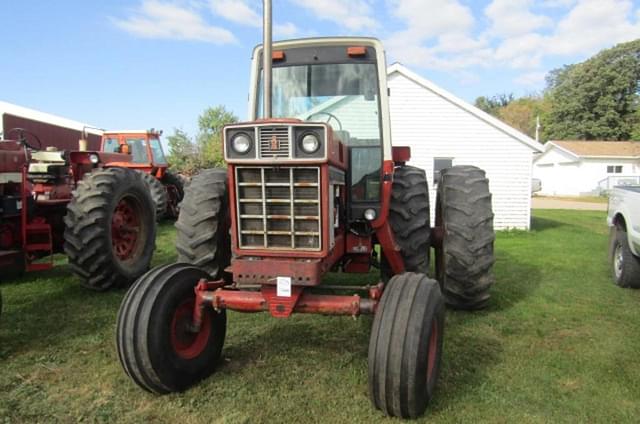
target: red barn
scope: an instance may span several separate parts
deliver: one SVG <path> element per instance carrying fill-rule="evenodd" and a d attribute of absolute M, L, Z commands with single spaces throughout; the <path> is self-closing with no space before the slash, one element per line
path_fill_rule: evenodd
<path fill-rule="evenodd" d="M 16 135 L 7 133 L 14 128 L 22 128 L 36 134 L 42 142 L 43 147 L 54 146 L 61 150 L 78 150 L 79 143 L 83 130 L 85 131 L 89 150 L 99 150 L 102 131 L 87 124 L 50 114 L 0 101 L 0 134 L 5 138 L 15 138 Z"/>

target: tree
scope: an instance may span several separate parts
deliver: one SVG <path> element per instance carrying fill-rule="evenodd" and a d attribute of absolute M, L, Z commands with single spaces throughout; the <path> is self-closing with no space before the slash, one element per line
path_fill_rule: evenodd
<path fill-rule="evenodd" d="M 199 133 L 196 140 L 201 156 L 202 164 L 204 168 L 219 166 L 225 166 L 223 157 L 222 136 L 222 130 L 225 125 L 237 122 L 239 118 L 220 104 L 219 106 L 208 108 L 198 117 Z"/>
<path fill-rule="evenodd" d="M 180 129 L 174 129 L 174 133 L 167 138 L 170 151 L 168 159 L 172 167 L 179 172 L 191 175 L 201 169 L 225 166 L 222 147 L 222 130 L 224 126 L 238 121 L 237 117 L 223 106 L 206 108 L 198 118 L 199 130 L 194 143 L 187 133 Z"/>
<path fill-rule="evenodd" d="M 174 133 L 167 137 L 169 152 L 167 158 L 172 168 L 181 173 L 189 175 L 193 174 L 199 167 L 199 156 L 197 150 L 197 146 L 194 145 L 187 133 L 180 129 L 174 129 Z"/>
<path fill-rule="evenodd" d="M 504 93 L 489 97 L 481 96 L 477 98 L 474 103 L 476 107 L 494 116 L 498 116 L 498 110 L 506 106 L 510 103 L 515 99 L 514 95 L 511 93 L 508 94 Z"/>
<path fill-rule="evenodd" d="M 640 39 L 630 42 L 621 44 L 601 52 L 584 62 L 552 71 L 547 78 L 548 84 L 547 92 L 551 99 L 551 108 L 548 119 L 548 129 L 551 137 L 557 139 L 584 139 L 625 140 L 640 135 L 639 91 L 640 73 Z"/>
<path fill-rule="evenodd" d="M 549 113 L 551 104 L 548 96 L 530 95 L 513 100 L 505 106 L 498 109 L 497 113 L 497 117 L 517 129 L 535 139 L 537 122 L 538 118 L 540 118 L 541 123 L 544 124 Z M 540 140 L 546 140 L 546 129 L 543 124 L 540 133 Z"/>

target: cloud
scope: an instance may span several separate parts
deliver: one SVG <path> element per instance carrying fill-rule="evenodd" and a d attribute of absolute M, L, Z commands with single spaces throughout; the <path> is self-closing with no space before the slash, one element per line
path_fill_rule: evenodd
<path fill-rule="evenodd" d="M 636 17 L 635 22 L 630 19 L 633 12 L 633 2 L 626 0 L 580 0 L 575 6 L 558 24 L 555 32 L 548 45 L 548 53 L 558 55 L 573 55 L 577 54 L 588 55 L 592 54 L 603 48 L 622 42 L 634 40 L 640 37 L 640 18 Z M 640 12 L 637 8 L 636 13 Z"/>
<path fill-rule="evenodd" d="M 216 44 L 230 44 L 238 42 L 236 38 L 229 30 L 208 24 L 195 9 L 172 2 L 153 0 L 143 0 L 141 6 L 135 10 L 126 18 L 122 19 L 112 18 L 112 22 L 122 30 L 143 38 L 185 40 L 201 41 Z"/>
<path fill-rule="evenodd" d="M 487 37 L 473 36 L 472 32 L 477 23 L 472 11 L 457 0 L 387 0 L 387 6 L 391 15 L 404 23 L 406 27 L 389 35 L 385 41 L 388 49 L 395 59 L 409 65 L 445 70 L 458 70 L 481 64 L 490 56 L 490 52 L 487 48 Z"/>
<path fill-rule="evenodd" d="M 351 31 L 370 30 L 376 28 L 379 24 L 373 17 L 373 11 L 369 0 L 290 0 L 293 4 L 311 11 L 318 19 L 331 21 Z"/>
<path fill-rule="evenodd" d="M 540 15 L 532 13 L 530 9 L 533 4 L 533 0 L 493 0 L 484 10 L 485 15 L 490 19 L 491 25 L 488 31 L 492 36 L 505 37 L 505 38 L 528 33 L 532 31 L 551 26 L 553 22 L 548 16 Z"/>
<path fill-rule="evenodd" d="M 540 87 L 544 83 L 546 75 L 546 71 L 534 71 L 532 72 L 528 72 L 520 75 L 514 79 L 514 82 L 519 85 L 527 87 Z"/>
<path fill-rule="evenodd" d="M 248 5 L 245 0 L 209 0 L 209 4 L 212 12 L 217 15 L 231 22 L 241 25 L 257 28 L 262 28 L 262 14 Z M 281 24 L 274 22 L 273 27 L 273 32 L 275 37 L 292 37 L 299 33 L 299 30 L 295 24 L 288 22 Z"/>
<path fill-rule="evenodd" d="M 387 6 L 393 15 L 402 20 L 409 26 L 406 32 L 422 40 L 427 38 L 449 34 L 463 34 L 469 32 L 475 23 L 475 19 L 470 9 L 456 0 L 387 0 Z"/>

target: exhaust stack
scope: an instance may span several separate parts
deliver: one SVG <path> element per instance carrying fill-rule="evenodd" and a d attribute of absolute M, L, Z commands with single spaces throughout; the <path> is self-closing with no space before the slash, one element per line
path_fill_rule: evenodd
<path fill-rule="evenodd" d="M 272 0 L 263 0 L 263 113 L 263 118 L 268 119 L 272 117 Z"/>

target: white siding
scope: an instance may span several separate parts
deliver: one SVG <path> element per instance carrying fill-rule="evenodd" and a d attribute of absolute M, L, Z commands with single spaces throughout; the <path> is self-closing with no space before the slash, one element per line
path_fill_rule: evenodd
<path fill-rule="evenodd" d="M 393 143 L 396 146 L 411 146 L 411 164 L 426 170 L 431 190 L 431 204 L 435 206 L 435 194 L 433 182 L 433 157 L 453 158 L 453 165 L 468 164 L 478 166 L 486 171 L 490 182 L 490 189 L 493 195 L 494 225 L 496 229 L 518 228 L 528 230 L 530 223 L 530 202 L 533 149 L 517 139 L 432 91 L 398 73 L 392 73 L 388 82 L 391 91 L 390 106 Z"/>

